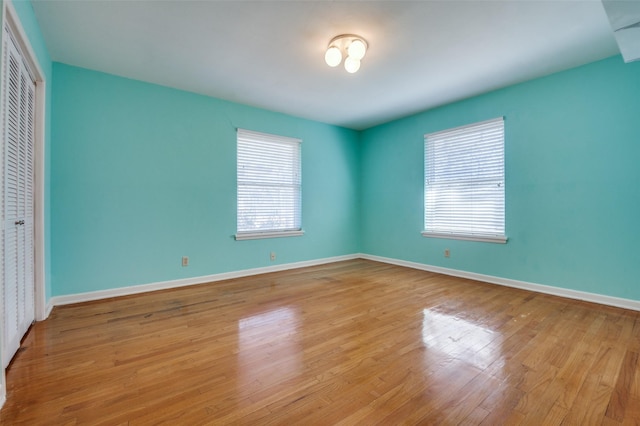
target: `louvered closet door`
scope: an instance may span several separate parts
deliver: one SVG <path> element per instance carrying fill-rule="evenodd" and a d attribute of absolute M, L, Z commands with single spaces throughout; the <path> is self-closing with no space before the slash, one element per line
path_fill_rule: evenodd
<path fill-rule="evenodd" d="M 3 307 L 4 325 L 3 348 L 3 364 L 5 368 L 19 347 L 20 341 L 34 320 L 34 245 L 33 241 L 34 229 L 33 213 L 34 173 L 34 129 L 35 107 L 35 85 L 18 49 L 12 39 L 9 30 L 5 27 L 4 38 L 3 124 L 4 136 L 4 182 L 3 217 L 4 227 L 3 262 L 4 272 Z"/>

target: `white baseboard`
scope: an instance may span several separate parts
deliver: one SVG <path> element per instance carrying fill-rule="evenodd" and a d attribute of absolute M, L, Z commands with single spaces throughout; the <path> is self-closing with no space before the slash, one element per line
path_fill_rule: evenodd
<path fill-rule="evenodd" d="M 47 302 L 45 306 L 44 319 L 48 318 L 52 311 L 54 306 L 53 299 L 53 298 Z"/>
<path fill-rule="evenodd" d="M 46 318 L 50 313 L 54 306 L 58 306 L 96 300 L 193 285 L 268 273 L 301 268 L 360 258 L 385 263 L 474 280 L 563 297 L 633 310 L 640 311 L 640 301 L 609 296 L 545 285 L 498 277 L 436 266 L 397 259 L 365 254 L 357 253 L 355 254 L 318 259 L 243 270 L 210 275 L 131 286 L 76 294 L 51 297 L 46 306 Z"/>
<path fill-rule="evenodd" d="M 360 258 L 359 254 L 346 255 L 277 265 L 216 274 L 182 279 L 158 282 L 104 290 L 52 297 L 47 304 L 47 318 L 53 306 L 58 306 L 129 295 L 180 287 L 207 283 L 273 272 L 295 269 Z"/>
<path fill-rule="evenodd" d="M 537 292 L 578 300 L 590 302 L 633 310 L 640 311 L 640 301 L 636 300 L 615 297 L 569 289 L 515 280 L 487 275 L 452 269 L 396 259 L 365 254 L 360 254 L 360 258 L 406 267 L 479 281 Z"/>

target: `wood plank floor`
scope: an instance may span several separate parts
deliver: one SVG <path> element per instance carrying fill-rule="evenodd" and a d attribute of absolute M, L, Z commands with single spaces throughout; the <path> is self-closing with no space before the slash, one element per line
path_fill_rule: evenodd
<path fill-rule="evenodd" d="M 0 424 L 123 425 L 279 424 L 334 425 L 460 424 L 595 425 L 640 424 L 640 313 L 362 260 L 355 260 L 165 291 L 55 308 L 49 319 L 34 325 L 7 372 L 8 399 L 0 415 Z"/>

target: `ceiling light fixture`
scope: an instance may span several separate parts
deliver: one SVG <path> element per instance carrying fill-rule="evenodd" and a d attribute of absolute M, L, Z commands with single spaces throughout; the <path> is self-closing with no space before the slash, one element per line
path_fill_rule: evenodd
<path fill-rule="evenodd" d="M 354 73 L 358 71 L 360 67 L 360 62 L 365 55 L 368 47 L 366 40 L 359 36 L 351 34 L 344 34 L 335 37 L 331 40 L 325 54 L 325 62 L 331 67 L 337 67 L 342 61 L 342 59 L 345 55 L 344 66 L 345 70 L 350 73 Z"/>

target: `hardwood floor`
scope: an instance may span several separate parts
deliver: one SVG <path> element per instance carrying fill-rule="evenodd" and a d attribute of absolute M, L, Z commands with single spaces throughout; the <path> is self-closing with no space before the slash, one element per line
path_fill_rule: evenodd
<path fill-rule="evenodd" d="M 551 425 L 640 424 L 640 313 L 362 260 L 356 260 L 159 292 L 55 308 L 50 318 L 33 326 L 7 373 L 8 399 L 0 414 L 0 424 L 106 425 L 295 424 L 347 425 L 446 424 L 487 425 L 510 424 Z"/>

